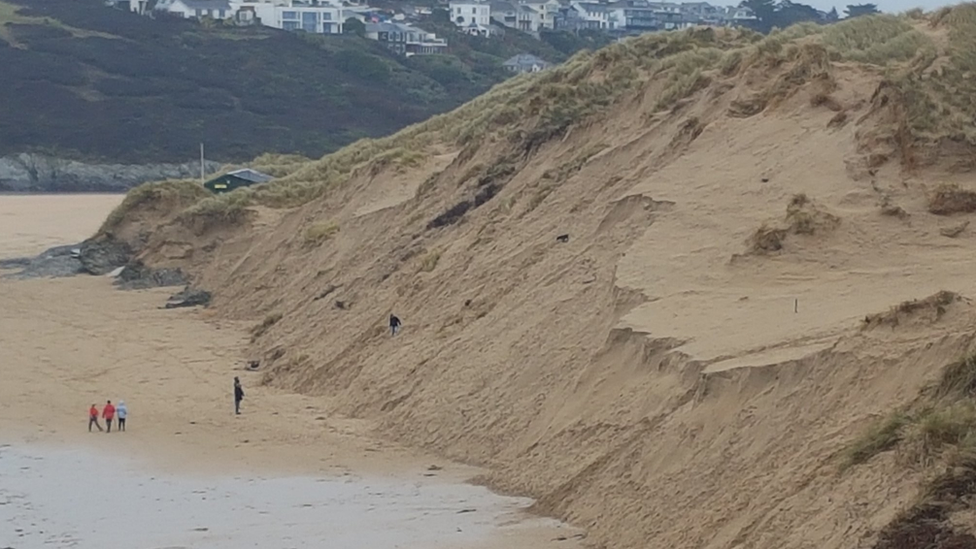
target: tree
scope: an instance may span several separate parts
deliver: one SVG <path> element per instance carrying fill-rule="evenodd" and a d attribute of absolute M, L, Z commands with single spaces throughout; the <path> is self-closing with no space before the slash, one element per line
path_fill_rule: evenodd
<path fill-rule="evenodd" d="M 845 10 L 847 18 L 857 17 L 867 15 L 871 15 L 880 13 L 876 5 L 872 3 L 865 3 L 867 4 L 848 5 Z"/>
<path fill-rule="evenodd" d="M 354 18 L 349 18 L 344 22 L 343 29 L 343 34 L 354 34 L 364 38 L 366 30 L 364 23 L 358 19 Z"/>
<path fill-rule="evenodd" d="M 832 7 L 830 11 L 827 14 L 824 20 L 829 23 L 837 22 L 839 19 L 839 15 L 835 7 Z"/>
<path fill-rule="evenodd" d="M 757 30 L 766 33 L 770 31 L 774 25 L 773 19 L 776 8 L 773 0 L 742 0 L 739 6 L 750 9 L 758 20 Z"/>
<path fill-rule="evenodd" d="M 820 22 L 821 18 L 819 12 L 811 6 L 805 4 L 795 3 L 788 0 L 782 0 L 773 14 L 773 25 L 780 28 L 785 28 L 798 23 L 805 22 Z"/>

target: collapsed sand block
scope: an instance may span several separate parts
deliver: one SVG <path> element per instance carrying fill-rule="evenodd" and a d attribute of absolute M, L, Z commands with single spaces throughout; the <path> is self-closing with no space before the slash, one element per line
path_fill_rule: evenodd
<path fill-rule="evenodd" d="M 938 321 L 945 315 L 951 305 L 964 299 L 954 292 L 944 290 L 921 300 L 913 300 L 903 302 L 886 312 L 866 316 L 862 327 L 866 329 L 881 326 L 888 326 L 895 327 L 910 319 L 918 322 L 930 324 Z"/>
<path fill-rule="evenodd" d="M 783 223 L 764 223 L 750 238 L 748 242 L 748 253 L 761 255 L 781 251 L 784 247 L 784 243 L 789 235 L 812 235 L 830 232 L 838 227 L 840 223 L 840 218 L 826 211 L 812 202 L 806 195 L 801 193 L 793 196 L 787 207 L 787 212 Z"/>
<path fill-rule="evenodd" d="M 929 198 L 928 209 L 929 212 L 937 215 L 950 215 L 956 213 L 969 213 L 976 212 L 976 192 L 964 189 L 955 184 L 940 184 Z"/>

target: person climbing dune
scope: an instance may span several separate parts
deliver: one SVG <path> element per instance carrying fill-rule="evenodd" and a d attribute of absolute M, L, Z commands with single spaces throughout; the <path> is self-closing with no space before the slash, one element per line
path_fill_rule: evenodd
<path fill-rule="evenodd" d="M 240 382 L 239 378 L 235 376 L 234 379 L 234 390 L 235 412 L 236 415 L 240 415 L 240 404 L 244 397 L 244 392 Z"/>
<path fill-rule="evenodd" d="M 394 336 L 396 335 L 402 324 L 399 318 L 393 314 L 390 315 L 389 323 L 391 330 L 391 335 Z"/>

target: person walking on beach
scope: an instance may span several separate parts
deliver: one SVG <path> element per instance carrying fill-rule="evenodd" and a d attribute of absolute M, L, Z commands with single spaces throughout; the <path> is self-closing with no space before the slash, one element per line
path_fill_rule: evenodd
<path fill-rule="evenodd" d="M 118 405 L 116 408 L 116 412 L 118 419 L 118 430 L 124 432 L 128 410 L 126 405 L 124 401 L 120 400 Z"/>
<path fill-rule="evenodd" d="M 99 416 L 99 412 L 95 404 L 92 404 L 89 411 L 89 423 L 88 428 L 90 433 L 92 429 L 92 425 L 98 428 L 99 432 L 104 431 L 98 421 Z"/>
<path fill-rule="evenodd" d="M 235 414 L 240 415 L 240 404 L 244 397 L 244 392 L 241 385 L 239 378 L 235 376 L 234 381 L 234 390 L 235 410 Z"/>
<path fill-rule="evenodd" d="M 111 432 L 111 425 L 116 413 L 116 409 L 109 400 L 104 407 L 102 415 L 106 422 L 106 432 L 109 433 Z"/>
<path fill-rule="evenodd" d="M 391 335 L 394 337 L 402 324 L 402 323 L 398 317 L 393 314 L 390 315 L 389 323 L 391 330 Z"/>

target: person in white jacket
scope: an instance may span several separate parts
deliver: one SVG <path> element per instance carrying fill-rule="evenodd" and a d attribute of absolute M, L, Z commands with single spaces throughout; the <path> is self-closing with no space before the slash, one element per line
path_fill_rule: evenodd
<path fill-rule="evenodd" d="M 116 408 L 116 412 L 118 420 L 118 425 L 119 431 L 125 431 L 126 420 L 128 411 L 125 402 L 120 400 Z"/>

